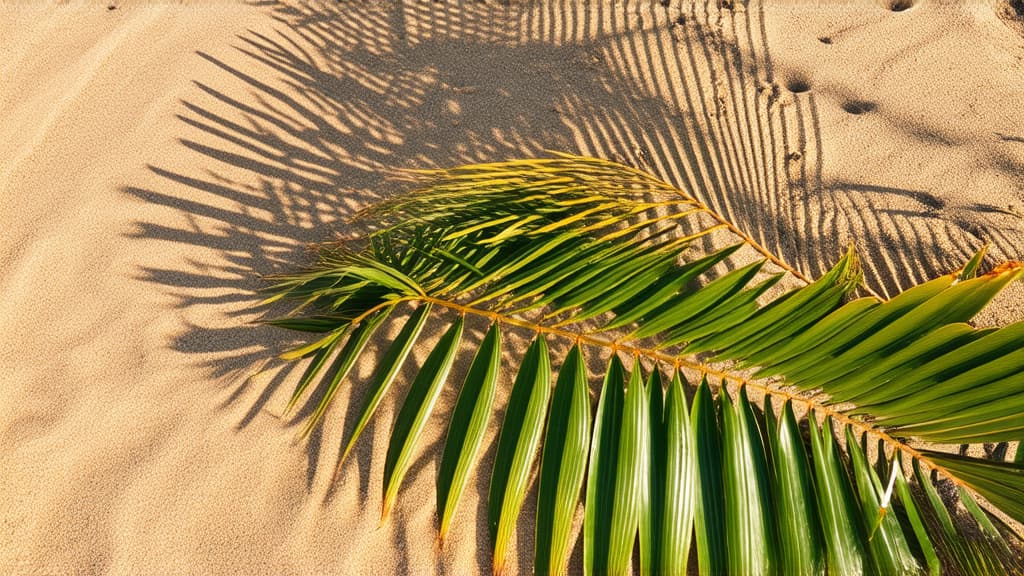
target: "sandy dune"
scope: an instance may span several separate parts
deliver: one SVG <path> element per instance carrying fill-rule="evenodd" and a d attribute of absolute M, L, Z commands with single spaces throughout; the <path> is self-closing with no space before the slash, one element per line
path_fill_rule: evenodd
<path fill-rule="evenodd" d="M 0 573 L 470 573 L 490 570 L 482 497 L 489 474 L 486 459 L 442 553 L 434 554 L 433 482 L 443 430 L 436 419 L 391 521 L 377 528 L 383 458 L 394 407 L 387 403 L 328 499 L 328 485 L 343 433 L 352 426 L 346 391 L 310 444 L 296 444 L 297 421 L 281 416 L 296 373 L 264 361 L 292 341 L 286 333 L 250 325 L 259 277 L 303 261 L 306 243 L 348 233 L 343 217 L 392 191 L 381 171 L 534 155 L 551 148 L 600 156 L 647 168 L 705 199 L 809 274 L 820 274 L 851 239 L 862 249 L 870 284 L 886 294 L 958 266 L 986 240 L 994 259 L 1024 259 L 1024 40 L 1016 9 L 1007 3 L 910 0 L 699 4 L 649 2 L 485 4 L 284 2 L 0 2 L 0 421 Z M 1019 285 L 1001 296 L 981 319 L 985 324 L 1024 320 L 1024 291 Z M 533 537 L 523 528 L 512 568 L 529 563 Z"/>

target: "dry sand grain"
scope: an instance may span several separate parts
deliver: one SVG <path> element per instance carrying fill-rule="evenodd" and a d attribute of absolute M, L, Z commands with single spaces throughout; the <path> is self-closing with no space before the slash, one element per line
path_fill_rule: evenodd
<path fill-rule="evenodd" d="M 392 191 L 380 176 L 386 168 L 436 166 L 530 155 L 556 149 L 611 158 L 648 168 L 705 199 L 809 274 L 820 274 L 851 239 L 862 249 L 871 285 L 888 294 L 961 264 L 983 241 L 992 241 L 994 259 L 1024 259 L 1024 39 L 1013 1 L 968 3 L 928 0 L 681 4 L 552 1 L 504 6 L 438 3 L 230 2 L 0 2 L 0 441 L 0 573 L 311 573 L 361 574 L 485 572 L 489 566 L 483 502 L 490 459 L 474 478 L 443 554 L 433 554 L 433 480 L 443 431 L 435 418 L 390 523 L 377 528 L 383 457 L 395 401 L 387 402 L 325 501 L 342 434 L 352 426 L 347 389 L 310 445 L 292 443 L 299 426 L 281 415 L 296 373 L 278 366 L 251 379 L 289 341 L 287 334 L 250 325 L 257 275 L 281 271 L 304 258 L 305 243 L 348 232 L 342 218 Z M 981 317 L 986 324 L 1024 320 L 1024 294 L 1018 284 Z M 532 536 L 523 527 L 512 569 L 529 563 Z M 438 408 L 451 410 L 450 392 Z"/>

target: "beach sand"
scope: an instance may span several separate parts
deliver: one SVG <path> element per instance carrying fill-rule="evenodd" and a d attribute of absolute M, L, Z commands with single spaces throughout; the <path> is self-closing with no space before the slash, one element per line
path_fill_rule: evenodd
<path fill-rule="evenodd" d="M 538 155 L 549 149 L 599 156 L 646 168 L 703 199 L 809 275 L 820 275 L 852 240 L 861 251 L 869 284 L 886 295 L 960 266 L 984 242 L 992 242 L 989 262 L 1024 258 L 1024 35 L 1017 3 L 919 0 L 699 4 L 644 2 L 470 4 L 289 2 L 0 2 L 0 486 L 0 572 L 12 574 L 114 573 L 311 574 L 477 573 L 491 569 L 484 505 L 493 446 L 475 473 L 444 548 L 435 552 L 434 485 L 445 418 L 435 416 L 390 520 L 379 526 L 382 468 L 397 396 L 388 399 L 329 492 L 341 440 L 354 424 L 349 398 L 359 398 L 372 365 L 363 363 L 309 443 L 295 441 L 302 421 L 282 414 L 298 372 L 269 359 L 297 340 L 282 331 L 253 325 L 260 277 L 308 262 L 307 243 L 348 235 L 347 215 L 397 190 L 382 174 L 392 168 L 430 167 Z M 1018 282 L 979 317 L 984 326 L 1024 320 L 1024 292 Z M 530 565 L 533 547 L 528 520 L 521 528 L 508 568 L 520 572 Z M 450 389 L 437 407 L 445 415 L 455 401 Z M 533 490 L 523 514 L 533 514 Z"/>

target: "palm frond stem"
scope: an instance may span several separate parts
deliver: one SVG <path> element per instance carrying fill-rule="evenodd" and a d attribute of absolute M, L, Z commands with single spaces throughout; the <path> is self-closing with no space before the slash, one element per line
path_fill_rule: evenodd
<path fill-rule="evenodd" d="M 783 260 L 752 237 L 727 219 L 712 208 L 688 195 L 685 191 L 677 189 L 678 193 L 688 201 L 695 203 L 694 212 L 704 212 L 718 222 L 712 229 L 719 229 L 723 228 L 738 237 L 746 244 L 780 268 L 789 273 L 805 284 L 810 284 L 814 281 L 798 269 Z M 861 280 L 860 287 L 866 292 L 884 302 L 888 299 Z"/>

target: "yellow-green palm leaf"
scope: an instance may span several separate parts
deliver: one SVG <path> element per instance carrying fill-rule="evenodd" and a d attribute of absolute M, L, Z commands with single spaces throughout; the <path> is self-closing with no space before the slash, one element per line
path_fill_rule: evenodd
<path fill-rule="evenodd" d="M 397 418 L 387 459 L 385 511 L 391 506 L 413 446 L 442 386 L 466 381 L 451 419 L 438 490 L 441 534 L 469 518 L 453 514 L 487 426 L 502 424 L 489 506 L 496 569 L 503 568 L 512 522 L 538 522 L 537 573 L 565 571 L 573 511 L 585 505 L 581 544 L 586 572 L 628 572 L 635 541 L 640 541 L 642 571 L 665 574 L 696 566 L 702 574 L 733 573 L 1019 572 L 1018 535 L 977 507 L 976 494 L 1015 521 L 1024 522 L 1024 465 L 1020 462 L 994 462 L 922 448 L 921 442 L 956 444 L 1011 441 L 1024 437 L 1024 323 L 979 331 L 969 322 L 1001 289 L 1024 274 L 1024 265 L 1010 262 L 978 275 L 981 254 L 959 271 L 909 289 L 889 300 L 857 296 L 862 270 L 852 247 L 827 273 L 810 283 L 697 199 L 643 172 L 599 159 L 560 155 L 415 173 L 418 189 L 365 211 L 366 238 L 348 245 L 326 244 L 311 271 L 277 279 L 270 298 L 296 302 L 295 313 L 269 323 L 320 335 L 284 356 L 311 358 L 295 398 L 320 378 L 331 384 L 315 415 L 320 416 L 368 339 L 396 307 L 416 309 L 376 375 L 358 428 L 365 426 L 414 344 L 443 310 L 491 322 L 467 377 L 447 374 L 461 331 L 462 319 L 423 365 Z M 537 339 L 529 351 L 510 349 L 513 365 L 500 361 L 500 334 L 511 329 L 533 331 Z M 934 487 L 936 482 L 953 482 L 970 521 L 956 523 Z M 511 404 L 503 420 L 489 417 L 496 387 L 513 387 Z M 540 479 L 537 515 L 519 514 L 532 477 Z M 585 395 L 585 354 L 609 368 L 589 379 L 599 403 Z M 683 373 L 702 383 L 687 403 Z M 692 533 L 698 554 L 688 556 Z"/>

